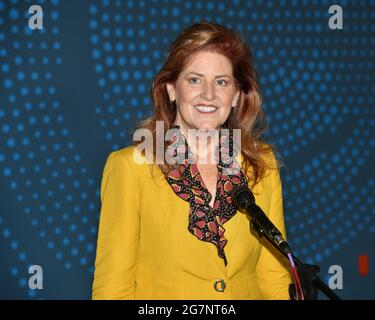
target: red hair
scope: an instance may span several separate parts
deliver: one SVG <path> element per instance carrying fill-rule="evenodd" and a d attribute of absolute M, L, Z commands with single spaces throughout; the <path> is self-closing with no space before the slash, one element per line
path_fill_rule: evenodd
<path fill-rule="evenodd" d="M 228 58 L 232 65 L 236 85 L 240 90 L 240 96 L 237 103 L 237 107 L 230 113 L 225 125 L 230 129 L 241 129 L 241 152 L 244 160 L 242 167 L 253 187 L 263 178 L 269 165 L 265 160 L 265 154 L 274 152 L 274 147 L 260 140 L 267 127 L 266 118 L 261 106 L 262 102 L 261 92 L 256 70 L 255 71 L 253 56 L 248 46 L 239 34 L 219 24 L 210 22 L 202 22 L 190 26 L 181 33 L 172 44 L 165 62 L 160 71 L 153 80 L 151 91 L 151 96 L 154 108 L 153 115 L 140 123 L 140 127 L 151 131 L 154 138 L 154 156 L 156 151 L 156 121 L 163 121 L 165 131 L 170 129 L 176 117 L 176 107 L 171 107 L 166 85 L 168 83 L 175 83 L 180 73 L 198 51 L 209 51 L 221 54 Z M 167 163 L 159 166 L 165 172 L 172 168 Z M 135 146 L 141 142 L 134 142 Z"/>

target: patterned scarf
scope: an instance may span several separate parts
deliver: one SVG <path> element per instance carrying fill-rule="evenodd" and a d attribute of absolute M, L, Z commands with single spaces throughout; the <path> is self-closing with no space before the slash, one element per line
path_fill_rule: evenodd
<path fill-rule="evenodd" d="M 189 219 L 188 230 L 200 240 L 213 243 L 218 248 L 218 254 L 224 261 L 227 266 L 227 261 L 224 250 L 227 240 L 224 235 L 225 231 L 223 225 L 236 214 L 237 210 L 233 203 L 229 192 L 236 186 L 247 185 L 247 179 L 240 169 L 239 165 L 235 159 L 235 155 L 233 151 L 233 137 L 229 130 L 224 127 L 220 128 L 225 130 L 220 130 L 219 141 L 220 142 L 216 148 L 215 159 L 218 164 L 218 175 L 215 199 L 213 207 L 209 206 L 212 196 L 204 184 L 193 155 L 184 136 L 178 126 L 175 126 L 176 130 L 172 137 L 172 143 L 167 149 L 167 154 L 175 159 L 176 162 L 171 170 L 165 174 L 166 179 L 176 194 L 185 201 L 189 202 Z"/>

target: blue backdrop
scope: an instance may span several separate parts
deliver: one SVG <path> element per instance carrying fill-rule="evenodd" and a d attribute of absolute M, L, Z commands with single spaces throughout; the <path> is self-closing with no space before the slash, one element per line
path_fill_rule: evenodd
<path fill-rule="evenodd" d="M 286 166 L 282 171 L 285 213 L 288 236 L 297 256 L 302 260 L 321 265 L 321 277 L 328 282 L 330 265 L 340 265 L 343 270 L 343 289 L 335 291 L 344 298 L 374 298 L 374 259 L 375 227 L 374 220 L 375 70 L 375 1 L 317 1 L 189 1 L 185 0 L 143 1 L 0 0 L 0 299 L 90 299 L 100 206 L 99 190 L 104 161 L 110 152 L 128 146 L 135 124 L 151 113 L 149 90 L 153 76 L 159 71 L 171 42 L 182 29 L 193 23 L 204 19 L 218 22 L 242 32 L 253 49 L 264 95 L 264 106 L 269 122 L 268 140 L 276 145 L 285 159 Z M 330 30 L 328 8 L 336 3 L 343 8 L 343 30 Z M 29 6 L 39 4 L 43 10 L 43 30 L 28 28 Z M 30 265 L 40 265 L 43 270 L 43 289 L 28 289 Z"/>

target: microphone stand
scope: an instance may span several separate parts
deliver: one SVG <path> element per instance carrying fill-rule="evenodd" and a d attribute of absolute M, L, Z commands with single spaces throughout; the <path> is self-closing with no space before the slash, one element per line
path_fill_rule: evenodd
<path fill-rule="evenodd" d="M 297 268 L 297 272 L 302 276 L 300 277 L 306 281 L 305 286 L 311 288 L 316 292 L 318 288 L 322 292 L 331 300 L 341 300 L 341 298 L 334 293 L 319 277 L 315 272 L 319 272 L 319 267 L 306 264 L 302 263 L 298 258 L 292 255 L 294 261 Z M 282 254 L 289 260 L 286 252 L 272 241 L 268 235 L 262 227 L 251 219 L 251 225 L 250 223 L 251 228 L 257 232 L 260 237 L 264 237 L 271 244 Z M 294 299 L 291 292 L 290 293 L 291 299 Z M 312 299 L 316 299 L 316 295 L 315 293 Z"/>

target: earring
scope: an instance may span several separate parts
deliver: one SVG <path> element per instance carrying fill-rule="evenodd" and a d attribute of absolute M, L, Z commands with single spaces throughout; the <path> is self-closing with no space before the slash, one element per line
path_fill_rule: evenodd
<path fill-rule="evenodd" d="M 171 101 L 170 99 L 169 104 L 169 106 L 171 109 L 175 107 L 174 106 L 176 100 Z"/>

